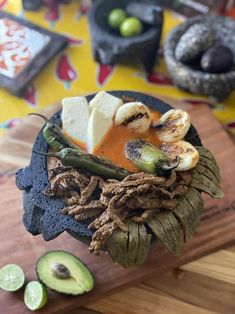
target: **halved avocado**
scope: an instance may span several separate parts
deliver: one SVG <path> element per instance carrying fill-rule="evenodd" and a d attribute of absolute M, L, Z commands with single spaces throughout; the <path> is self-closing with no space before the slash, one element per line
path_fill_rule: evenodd
<path fill-rule="evenodd" d="M 49 251 L 40 257 L 37 262 L 36 266 L 36 270 L 38 279 L 50 289 L 60 293 L 72 295 L 79 295 L 92 290 L 94 286 L 94 280 L 92 275 L 88 268 L 84 265 L 82 261 L 72 254 L 68 252 L 64 251 Z"/>

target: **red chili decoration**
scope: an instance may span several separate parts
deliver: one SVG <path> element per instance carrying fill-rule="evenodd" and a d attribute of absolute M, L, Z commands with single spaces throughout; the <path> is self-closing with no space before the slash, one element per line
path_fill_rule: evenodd
<path fill-rule="evenodd" d="M 81 39 L 77 39 L 69 37 L 68 40 L 68 42 L 70 46 L 77 45 L 82 45 L 83 44 L 83 40 Z"/>
<path fill-rule="evenodd" d="M 56 21 L 60 19 L 60 15 L 59 6 L 58 4 L 54 4 L 51 6 L 49 6 L 45 16 L 46 20 L 48 20 L 49 21 L 52 28 L 54 27 Z"/>
<path fill-rule="evenodd" d="M 88 12 L 90 8 L 88 5 L 83 5 L 85 6 L 81 5 L 80 7 L 80 11 L 82 15 L 86 15 Z"/>
<path fill-rule="evenodd" d="M 11 129 L 20 124 L 21 122 L 22 124 L 22 119 L 18 118 L 15 118 L 8 120 L 0 123 L 0 129 Z"/>
<path fill-rule="evenodd" d="M 197 106 L 197 105 L 201 105 L 204 104 L 210 106 L 208 107 L 212 107 L 212 105 L 209 101 L 202 99 L 182 99 L 183 101 L 191 104 Z"/>
<path fill-rule="evenodd" d="M 97 76 L 98 84 L 102 86 L 107 82 L 108 78 L 110 78 L 110 77 L 113 71 L 114 67 L 114 66 L 109 65 L 105 65 L 99 64 L 98 67 L 98 74 Z"/>
<path fill-rule="evenodd" d="M 71 88 L 69 83 L 75 80 L 76 80 L 77 76 L 76 70 L 73 68 L 71 64 L 67 55 L 63 54 L 60 58 L 58 63 L 56 71 L 57 75 L 60 80 L 64 81 L 65 87 L 67 89 Z"/>
<path fill-rule="evenodd" d="M 233 121 L 229 123 L 228 122 L 227 127 L 231 128 L 235 128 L 235 121 Z"/>
<path fill-rule="evenodd" d="M 22 123 L 22 119 L 16 118 L 12 118 L 14 119 L 9 120 L 8 125 L 8 127 L 9 129 L 13 128 L 18 125 Z"/>
<path fill-rule="evenodd" d="M 27 86 L 27 87 L 24 93 L 23 97 L 27 102 L 30 106 L 36 107 L 37 103 L 36 98 L 36 90 L 34 86 L 34 85 L 30 84 L 32 85 Z"/>
<path fill-rule="evenodd" d="M 158 85 L 173 85 L 173 84 L 172 80 L 168 77 L 167 77 L 164 75 L 156 72 L 154 73 L 147 74 L 147 78 L 146 76 L 148 82 Z"/>

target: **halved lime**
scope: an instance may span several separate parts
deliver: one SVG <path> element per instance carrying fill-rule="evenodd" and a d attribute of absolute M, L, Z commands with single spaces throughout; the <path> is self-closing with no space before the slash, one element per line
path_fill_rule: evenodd
<path fill-rule="evenodd" d="M 24 284 L 25 280 L 25 276 L 23 271 L 22 268 L 15 264 L 8 264 L 6 265 L 0 269 L 0 288 L 2 288 L 4 290 L 12 292 L 19 290 Z"/>
<path fill-rule="evenodd" d="M 40 309 L 47 303 L 48 295 L 46 287 L 44 285 L 37 281 L 32 281 L 28 283 L 25 289 L 24 296 L 24 302 L 28 309 L 32 310 L 32 311 Z"/>

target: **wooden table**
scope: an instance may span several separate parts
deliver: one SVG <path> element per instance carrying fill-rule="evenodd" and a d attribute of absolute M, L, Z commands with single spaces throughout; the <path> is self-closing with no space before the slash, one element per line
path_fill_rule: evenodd
<path fill-rule="evenodd" d="M 187 264 L 173 271 L 151 278 L 140 283 L 122 290 L 119 292 L 106 297 L 94 303 L 87 304 L 85 308 L 67 312 L 67 314 L 72 314 L 79 313 L 84 314 L 95 313 L 119 314 L 172 313 L 176 314 L 213 313 L 220 313 L 224 314 L 235 313 L 235 246 L 234 245 Z M 4 138 L 0 140 L 0 166 L 1 174 L 0 181 L 13 173 L 16 167 L 27 165 L 31 149 L 31 143 L 35 135 L 27 130 L 19 132 L 14 130 Z M 1 314 L 14 314 L 19 312 L 10 307 L 8 312 Z M 34 120 L 34 126 L 37 127 L 38 120 Z M 230 206 L 233 206 L 235 210 L 235 203 Z M 24 140 L 28 138 L 28 143 Z M 0 209 L 5 211 L 5 208 Z M 66 313 L 62 311 L 60 313 Z"/>

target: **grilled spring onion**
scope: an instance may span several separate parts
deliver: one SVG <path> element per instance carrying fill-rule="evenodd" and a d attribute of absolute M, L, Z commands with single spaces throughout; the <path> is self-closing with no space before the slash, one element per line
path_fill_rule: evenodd
<path fill-rule="evenodd" d="M 77 169 L 81 169 L 83 171 L 87 171 L 93 174 L 98 175 L 105 178 L 111 178 L 119 180 L 123 179 L 130 174 L 130 172 L 120 167 L 116 166 L 109 161 L 103 159 L 93 155 L 85 153 L 76 149 L 64 148 L 60 152 L 50 153 L 46 153 L 34 151 L 34 153 L 57 158 L 61 161 L 64 166 L 71 166 Z"/>
<path fill-rule="evenodd" d="M 168 158 L 165 153 L 153 145 L 143 140 L 132 140 L 127 142 L 125 149 L 126 158 L 127 158 L 134 164 L 142 171 L 150 173 L 155 173 L 160 174 L 165 171 L 173 169 L 177 167 L 179 162 L 178 158 L 175 158 L 173 161 Z"/>
<path fill-rule="evenodd" d="M 155 129 L 158 137 L 162 142 L 170 143 L 168 142 L 174 142 L 183 139 L 187 133 L 191 125 L 190 118 L 189 114 L 185 111 L 178 109 L 172 109 L 167 112 L 161 116 L 160 120 L 156 123 L 152 124 Z"/>
<path fill-rule="evenodd" d="M 195 167 L 197 164 L 199 160 L 199 154 L 197 150 L 193 145 L 188 142 L 182 140 L 172 143 L 163 143 L 160 148 L 168 157 L 170 159 L 174 159 L 177 155 L 180 161 L 179 164 L 175 170 L 178 171 L 185 171 Z"/>
<path fill-rule="evenodd" d="M 131 129 L 137 133 L 143 133 L 147 132 L 150 127 L 151 123 L 151 115 L 150 111 L 147 106 L 139 102 L 131 102 L 123 105 L 117 110 L 114 121 L 116 125 L 121 125 L 126 126 L 126 127 Z"/>

